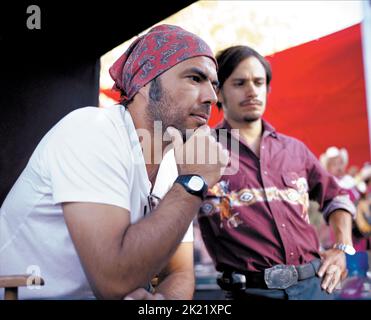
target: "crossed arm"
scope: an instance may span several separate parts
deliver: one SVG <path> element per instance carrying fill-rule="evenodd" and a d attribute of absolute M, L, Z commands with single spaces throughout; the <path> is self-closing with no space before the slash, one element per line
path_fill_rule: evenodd
<path fill-rule="evenodd" d="M 158 278 L 159 283 L 154 292 L 149 292 L 143 288 L 139 288 L 128 294 L 124 299 L 149 300 L 174 299 L 192 299 L 193 297 L 195 282 L 193 267 L 193 242 L 180 243 L 176 252 L 164 270 L 160 274 Z"/>
<path fill-rule="evenodd" d="M 174 185 L 161 202 L 157 209 L 150 215 L 130 225 L 130 214 L 128 210 L 120 207 L 104 204 L 75 202 L 63 203 L 63 210 L 66 223 L 90 284 L 97 298 L 112 299 L 122 299 L 129 293 L 140 287 L 145 287 L 155 274 L 160 274 L 171 259 L 166 275 L 157 290 L 167 298 L 176 298 L 187 299 L 192 296 L 194 287 L 193 270 L 193 260 L 189 261 L 190 253 L 190 246 L 183 244 L 176 250 L 194 216 L 198 211 L 201 200 L 195 196 L 189 194 L 180 185 Z M 189 285 L 184 287 L 185 279 L 192 279 Z M 181 281 L 182 289 L 178 290 Z"/>

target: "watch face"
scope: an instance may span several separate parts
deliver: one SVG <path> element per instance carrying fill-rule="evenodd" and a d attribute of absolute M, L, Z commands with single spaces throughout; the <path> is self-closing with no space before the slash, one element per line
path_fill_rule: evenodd
<path fill-rule="evenodd" d="M 355 248 L 353 246 L 340 243 L 341 244 L 336 244 L 335 243 L 334 248 L 336 248 L 343 251 L 344 252 L 349 255 L 354 255 L 356 252 Z"/>
<path fill-rule="evenodd" d="M 344 252 L 348 254 L 349 255 L 354 255 L 356 253 L 356 249 L 355 251 L 354 247 L 347 245 L 346 244 Z"/>
<path fill-rule="evenodd" d="M 188 187 L 193 190 L 195 191 L 199 191 L 203 188 L 204 182 L 201 178 L 197 176 L 193 176 L 189 181 L 188 183 Z"/>

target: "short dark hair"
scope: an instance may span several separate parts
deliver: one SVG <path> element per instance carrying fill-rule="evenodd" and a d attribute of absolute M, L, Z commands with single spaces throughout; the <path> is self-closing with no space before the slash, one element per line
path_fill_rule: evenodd
<path fill-rule="evenodd" d="M 236 46 L 229 47 L 217 53 L 216 57 L 218 64 L 218 72 L 219 88 L 221 88 L 224 83 L 233 72 L 240 62 L 250 57 L 254 57 L 257 58 L 264 68 L 266 73 L 266 78 L 267 86 L 268 88 L 272 78 L 272 72 L 271 67 L 268 61 L 261 55 L 253 49 L 247 46 L 240 45 Z"/>
<path fill-rule="evenodd" d="M 160 101 L 163 93 L 163 91 L 159 76 L 158 76 L 153 79 L 150 82 L 149 96 L 151 100 L 156 101 Z M 125 101 L 124 94 L 123 90 L 119 89 L 120 93 L 120 99 L 119 103 L 125 107 L 129 107 L 127 106 L 133 101 L 133 97 L 131 100 Z"/>

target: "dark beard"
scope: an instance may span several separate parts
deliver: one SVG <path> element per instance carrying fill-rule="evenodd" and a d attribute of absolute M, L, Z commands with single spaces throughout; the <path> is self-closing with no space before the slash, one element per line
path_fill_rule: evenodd
<path fill-rule="evenodd" d="M 244 122 L 252 123 L 260 119 L 260 117 L 258 116 L 244 116 L 244 119 L 243 117 Z"/>
<path fill-rule="evenodd" d="M 174 105 L 173 100 L 166 90 L 162 86 L 161 81 L 158 77 L 153 79 L 149 90 L 149 101 L 147 109 L 147 118 L 153 127 L 154 121 L 161 121 L 163 134 L 166 130 L 167 127 L 171 126 L 176 128 L 180 130 L 183 138 L 183 142 L 185 142 L 187 138 L 186 135 L 186 130 L 181 119 L 174 117 L 174 115 L 171 111 L 172 106 Z"/>

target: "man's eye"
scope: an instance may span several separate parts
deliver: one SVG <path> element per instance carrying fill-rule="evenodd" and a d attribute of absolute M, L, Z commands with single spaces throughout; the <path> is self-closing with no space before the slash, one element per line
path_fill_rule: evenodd
<path fill-rule="evenodd" d="M 244 84 L 244 82 L 236 82 L 235 84 L 234 82 L 234 86 L 239 87 L 243 86 Z"/>
<path fill-rule="evenodd" d="M 192 81 L 199 82 L 201 81 L 201 78 L 199 76 L 193 75 L 189 77 Z"/>

